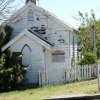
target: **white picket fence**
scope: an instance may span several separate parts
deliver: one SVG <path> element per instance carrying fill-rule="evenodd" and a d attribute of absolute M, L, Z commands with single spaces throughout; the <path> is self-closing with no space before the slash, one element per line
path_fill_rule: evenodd
<path fill-rule="evenodd" d="M 93 65 L 88 65 L 84 66 L 79 66 L 72 68 L 61 68 L 55 67 L 47 69 L 43 69 L 39 70 L 39 86 L 54 85 L 60 84 L 69 83 L 77 81 L 81 81 L 93 79 L 97 77 L 97 68 Z"/>

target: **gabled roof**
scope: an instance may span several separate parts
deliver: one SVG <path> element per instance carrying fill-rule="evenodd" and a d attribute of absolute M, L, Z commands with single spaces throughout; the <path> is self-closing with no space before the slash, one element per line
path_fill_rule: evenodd
<path fill-rule="evenodd" d="M 62 25 L 64 27 L 68 29 L 69 28 L 71 30 L 75 29 L 71 26 L 67 24 L 69 23 L 66 24 L 63 20 L 62 20 L 50 12 L 46 10 L 39 6 L 37 6 L 33 3 L 29 1 L 29 2 L 20 9 L 10 17 L 7 21 L 7 23 L 11 21 L 13 21 L 11 20 L 16 18 L 14 17 L 16 17 L 24 11 L 26 11 L 27 8 L 31 6 L 34 10 L 39 12 L 40 13 L 50 17 L 51 18 Z"/>
<path fill-rule="evenodd" d="M 54 46 L 52 44 L 47 41 L 43 39 L 38 36 L 37 36 L 34 34 L 33 34 L 29 31 L 25 29 L 24 31 L 23 31 L 19 34 L 13 39 L 7 43 L 7 44 L 2 47 L 2 53 L 4 51 L 12 45 L 18 40 L 25 35 L 29 37 L 33 40 L 35 41 L 44 47 L 49 50 L 51 50 L 51 46 Z"/>

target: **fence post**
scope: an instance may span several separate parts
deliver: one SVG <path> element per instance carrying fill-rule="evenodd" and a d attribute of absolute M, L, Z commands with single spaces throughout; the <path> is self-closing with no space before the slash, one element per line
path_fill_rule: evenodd
<path fill-rule="evenodd" d="M 100 67 L 99 63 L 96 64 L 97 66 L 96 65 L 97 69 L 97 73 L 98 85 L 98 89 L 100 92 Z"/>
<path fill-rule="evenodd" d="M 42 86 L 42 70 L 40 68 L 39 73 L 39 86 Z"/>

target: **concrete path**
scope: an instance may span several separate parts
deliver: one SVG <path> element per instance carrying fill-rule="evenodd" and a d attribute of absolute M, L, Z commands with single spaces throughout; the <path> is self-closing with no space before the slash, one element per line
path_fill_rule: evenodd
<path fill-rule="evenodd" d="M 66 94 L 68 95 L 64 95 L 54 96 L 48 99 L 44 99 L 47 100 L 100 100 L 100 94 L 91 95 L 81 94 Z"/>

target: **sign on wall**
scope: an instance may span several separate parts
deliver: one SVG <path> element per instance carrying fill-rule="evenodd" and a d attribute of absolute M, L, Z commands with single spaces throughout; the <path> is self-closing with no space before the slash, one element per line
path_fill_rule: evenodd
<path fill-rule="evenodd" d="M 55 62 L 65 62 L 65 52 L 61 50 L 55 50 L 57 51 L 53 51 L 52 54 L 52 61 Z"/>

